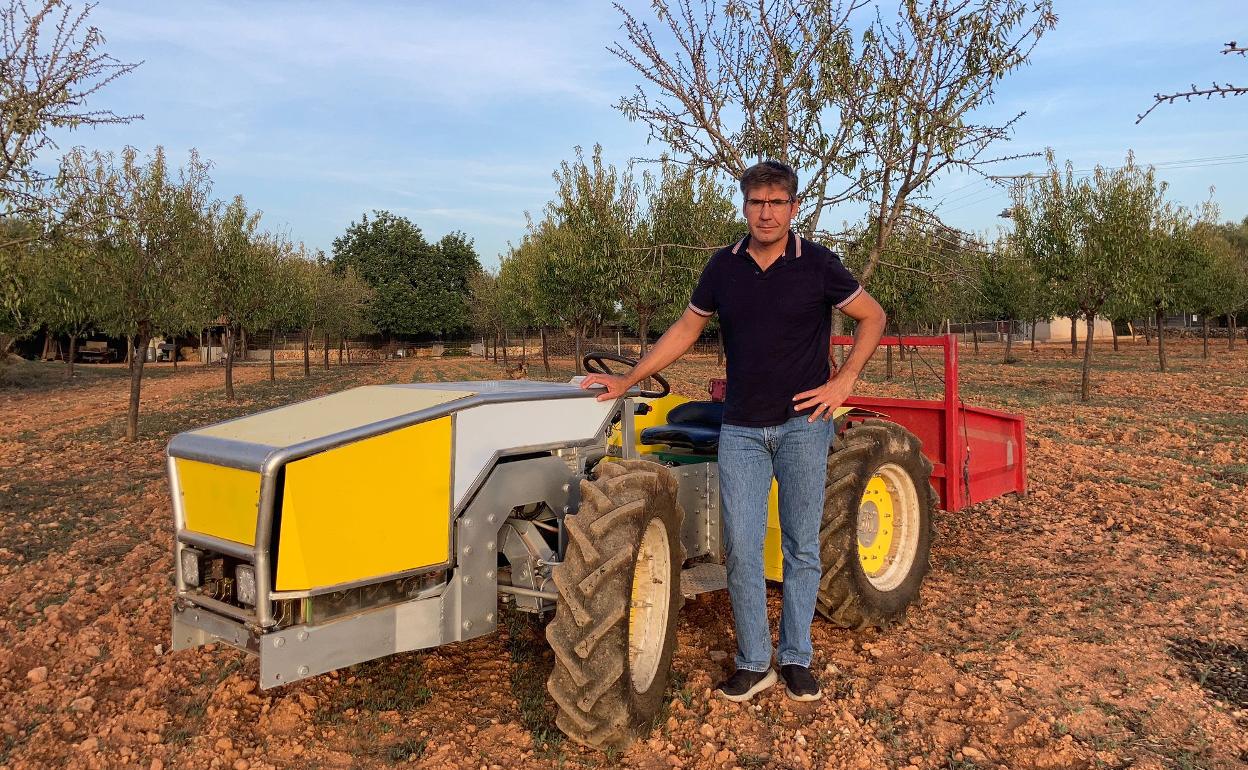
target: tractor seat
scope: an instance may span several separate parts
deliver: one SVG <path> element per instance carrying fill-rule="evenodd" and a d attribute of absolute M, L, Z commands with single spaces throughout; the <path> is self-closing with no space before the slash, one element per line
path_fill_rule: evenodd
<path fill-rule="evenodd" d="M 639 441 L 644 445 L 663 445 L 692 451 L 699 454 L 717 454 L 720 430 L 723 414 L 723 403 L 710 401 L 685 402 L 673 409 L 667 414 L 668 423 L 643 429 Z"/>

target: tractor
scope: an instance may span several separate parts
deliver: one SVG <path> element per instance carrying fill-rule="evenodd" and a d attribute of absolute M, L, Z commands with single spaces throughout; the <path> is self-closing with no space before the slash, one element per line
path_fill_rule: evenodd
<path fill-rule="evenodd" d="M 174 650 L 220 642 L 259 657 L 260 686 L 270 688 L 398 652 L 427 649 L 495 632 L 501 605 L 550 618 L 545 631 L 556 660 L 547 684 L 561 730 L 578 743 L 603 749 L 623 747 L 644 731 L 660 708 L 677 639 L 676 623 L 685 598 L 725 588 L 716 454 L 723 401 L 682 399 L 657 375 L 654 390 L 635 389 L 622 398 L 600 402 L 578 384 L 512 380 L 363 386 L 179 434 L 169 443 L 167 466 L 172 489 L 176 594 L 171 617 Z M 964 405 L 958 395 L 956 341 L 947 336 L 888 338 L 883 343 L 944 349 L 945 393 L 942 401 L 856 397 L 835 412 L 836 436 L 828 458 L 818 612 L 836 625 L 852 629 L 890 624 L 915 602 L 928 567 L 934 509 L 954 510 L 1009 492 L 1026 491 L 1022 417 Z M 783 569 L 774 485 L 765 559 L 768 580 L 781 580 Z M 619 355 L 592 353 L 583 358 L 589 372 L 636 363 Z"/>

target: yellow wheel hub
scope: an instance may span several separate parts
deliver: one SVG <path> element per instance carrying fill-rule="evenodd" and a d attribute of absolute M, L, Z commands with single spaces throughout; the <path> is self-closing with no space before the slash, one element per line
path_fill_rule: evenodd
<path fill-rule="evenodd" d="M 864 572 L 868 577 L 880 574 L 886 566 L 886 560 L 890 552 L 893 540 L 894 522 L 894 503 L 884 480 L 878 475 L 874 475 L 869 481 L 861 501 L 857 520 L 858 556 Z"/>
<path fill-rule="evenodd" d="M 903 584 L 913 569 L 918 548 L 921 526 L 921 515 L 915 483 L 908 472 L 897 464 L 889 462 L 879 466 L 868 483 L 860 502 L 857 520 L 857 541 L 859 561 L 866 578 L 876 590 L 884 592 L 893 591 Z"/>

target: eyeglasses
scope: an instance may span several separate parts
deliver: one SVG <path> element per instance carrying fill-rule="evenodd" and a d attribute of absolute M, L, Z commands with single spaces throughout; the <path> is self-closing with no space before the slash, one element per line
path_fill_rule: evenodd
<path fill-rule="evenodd" d="M 770 205 L 774 210 L 788 205 L 792 203 L 792 198 L 760 199 L 749 198 L 745 200 L 746 207 L 752 210 L 760 210 L 766 205 Z"/>

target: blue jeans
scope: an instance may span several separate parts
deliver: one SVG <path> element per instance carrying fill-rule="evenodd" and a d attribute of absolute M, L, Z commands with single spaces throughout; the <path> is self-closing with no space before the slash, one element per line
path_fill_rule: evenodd
<path fill-rule="evenodd" d="M 812 658 L 811 627 L 822 570 L 819 543 L 823 507 L 827 457 L 834 425 L 829 421 L 808 422 L 804 415 L 767 428 L 722 425 L 718 454 L 728 587 L 733 608 L 738 651 L 735 661 L 737 668 L 761 672 L 771 667 L 772 645 L 767 613 L 763 550 L 768 514 L 768 500 L 773 476 L 777 480 L 783 557 L 783 600 L 777 661 L 780 666 L 792 664 L 809 667 Z"/>

